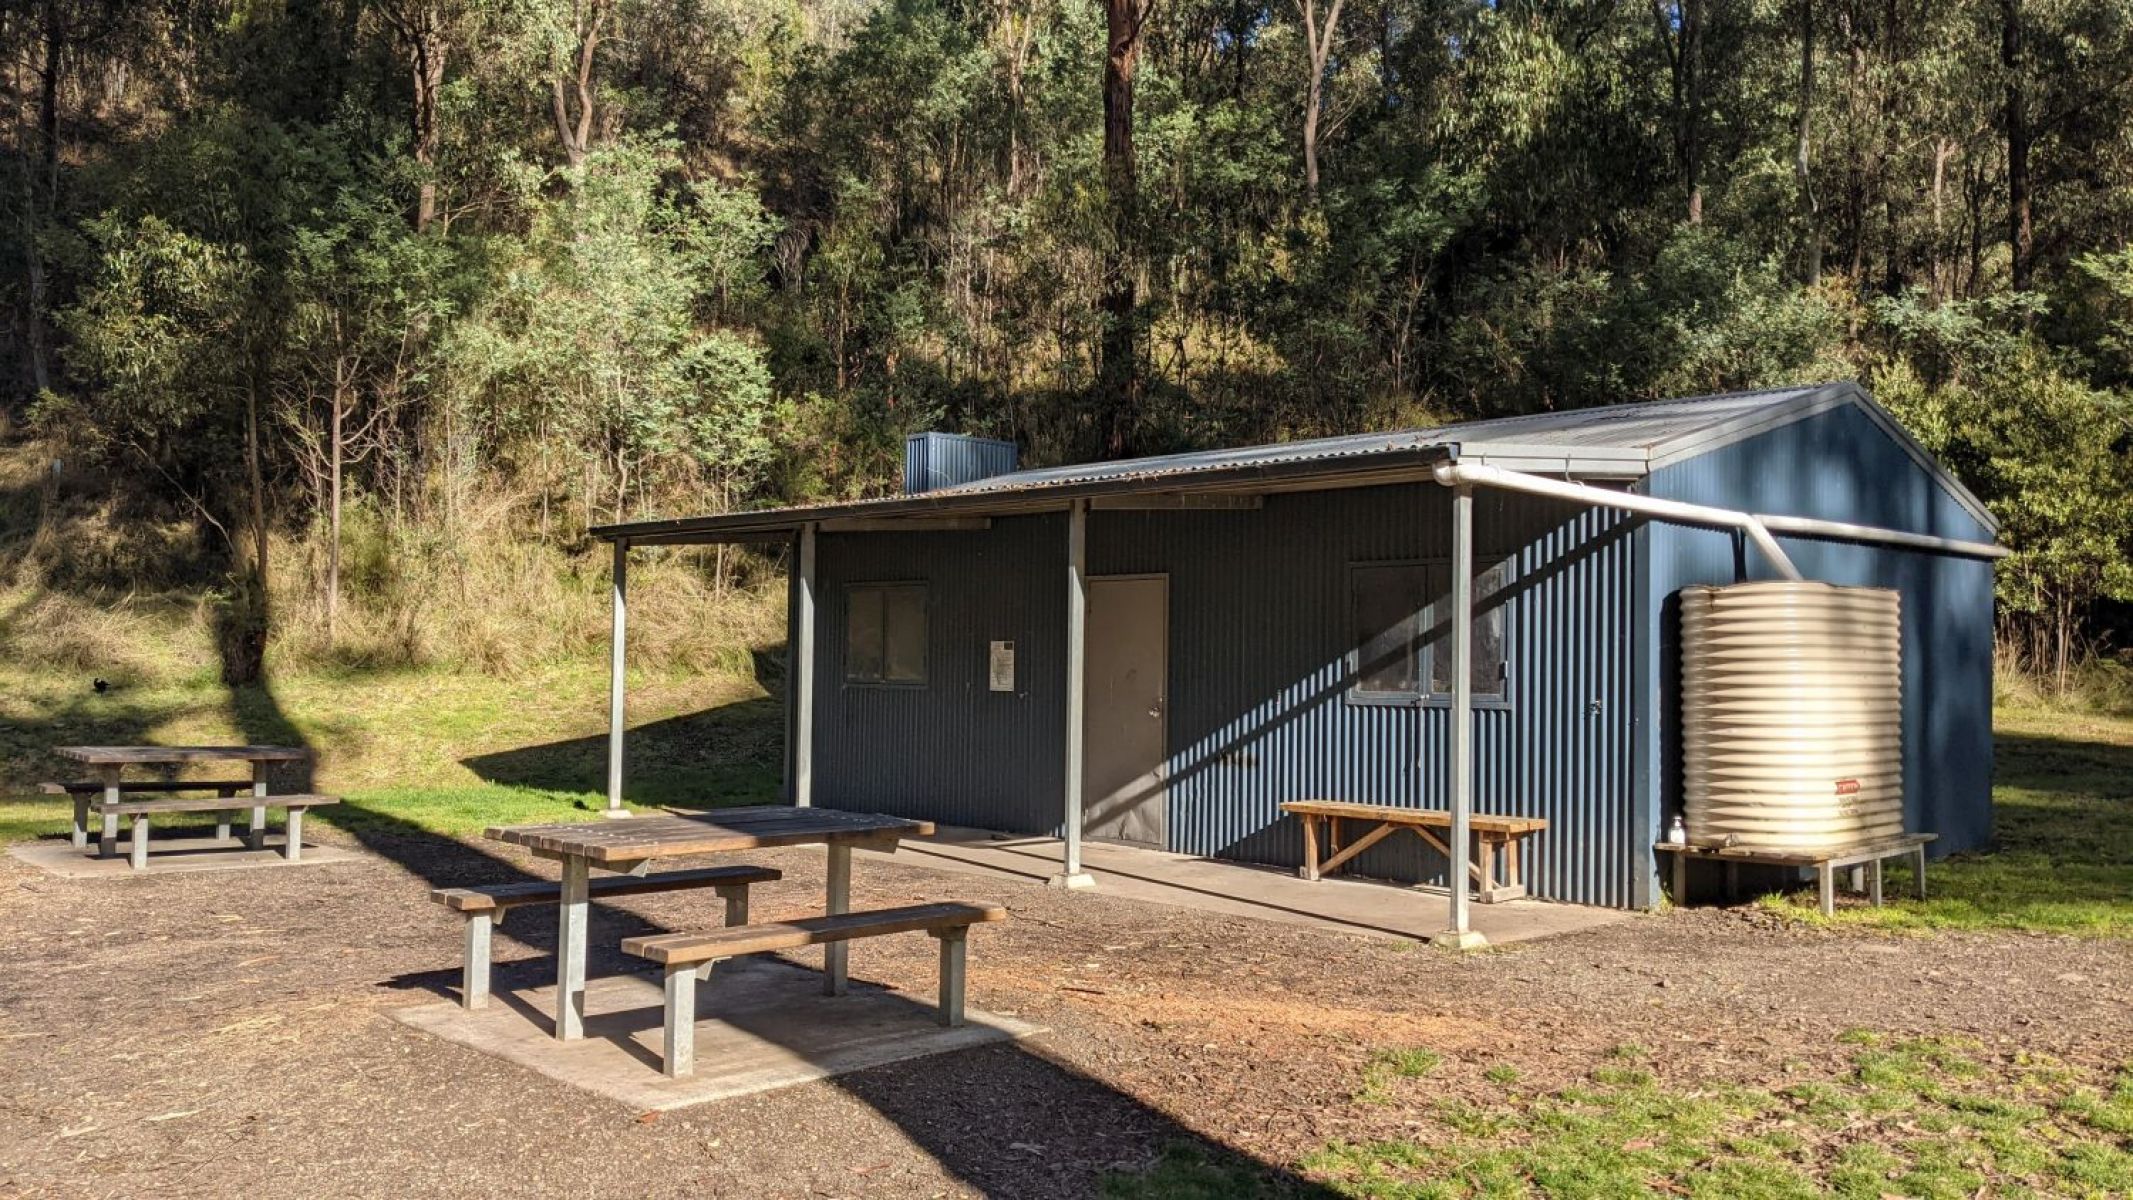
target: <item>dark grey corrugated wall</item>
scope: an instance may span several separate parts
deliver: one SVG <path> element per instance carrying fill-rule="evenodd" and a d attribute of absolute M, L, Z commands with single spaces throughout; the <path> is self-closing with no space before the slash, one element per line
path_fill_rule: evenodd
<path fill-rule="evenodd" d="M 1176 851 L 1291 866 L 1301 858 L 1300 834 L 1277 807 L 1282 800 L 1319 796 L 1441 808 L 1445 802 L 1445 709 L 1356 703 L 1348 695 L 1351 563 L 1441 557 L 1449 551 L 1449 494 L 1435 484 L 1270 496 L 1259 511 L 1098 513 L 1090 518 L 1090 569 L 1097 574 L 1166 573 L 1170 578 L 1170 835 Z M 998 519 L 986 533 L 824 536 L 821 545 L 822 621 L 816 765 L 818 802 L 1021 832 L 1056 829 L 1059 808 L 1064 518 Z M 1529 844 L 1529 875 L 1536 894 L 1600 905 L 1630 904 L 1633 864 L 1630 797 L 1631 536 L 1615 516 L 1522 497 L 1485 493 L 1477 498 L 1477 541 L 1483 555 L 1516 555 L 1518 574 L 1507 595 L 1511 700 L 1477 718 L 1477 810 L 1547 816 L 1555 826 Z M 922 691 L 855 687 L 843 683 L 844 586 L 852 582 L 923 578 L 931 583 L 930 685 Z M 1442 862 L 1410 837 L 1364 856 L 1363 872 L 1397 878 L 1441 878 Z M 1017 695 L 985 692 L 986 643 L 1010 637 L 1019 643 Z"/>

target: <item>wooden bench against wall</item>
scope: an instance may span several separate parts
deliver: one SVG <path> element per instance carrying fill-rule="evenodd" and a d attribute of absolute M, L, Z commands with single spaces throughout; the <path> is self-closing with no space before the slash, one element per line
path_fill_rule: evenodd
<path fill-rule="evenodd" d="M 463 970 L 462 1006 L 470 1010 L 486 1007 L 490 992 L 491 948 L 493 926 L 512 908 L 557 904 L 561 898 L 561 883 L 554 881 L 530 881 L 432 890 L 430 899 L 465 917 L 465 962 Z M 752 865 L 731 865 L 644 875 L 599 876 L 588 881 L 589 895 L 595 899 L 711 887 L 724 901 L 727 926 L 745 926 L 749 919 L 749 886 L 782 879 L 780 870 Z"/>
<path fill-rule="evenodd" d="M 1345 865 L 1363 851 L 1405 828 L 1449 859 L 1449 846 L 1434 831 L 1448 831 L 1451 824 L 1449 812 L 1327 800 L 1303 800 L 1282 803 L 1282 810 L 1298 817 L 1303 829 L 1305 862 L 1298 874 L 1313 882 Z M 1468 868 L 1480 903 L 1496 903 L 1526 896 L 1521 858 L 1522 840 L 1549 827 L 1549 821 L 1540 818 L 1472 813 L 1468 825 L 1480 848 Z M 1343 821 L 1363 822 L 1372 828 L 1342 847 Z M 1321 845 L 1331 854 L 1321 861 Z M 1502 864 L 1499 875 L 1496 861 L 1500 855 Z"/>
<path fill-rule="evenodd" d="M 696 981 L 708 977 L 717 962 L 746 955 L 908 932 L 926 931 L 940 942 L 938 1020 L 944 1027 L 964 1024 L 967 929 L 974 924 L 1005 920 L 1007 911 L 1000 905 L 945 902 L 728 928 L 710 933 L 679 933 L 625 939 L 622 950 L 662 965 L 664 973 L 665 1010 L 662 1070 L 671 1078 L 693 1074 Z"/>

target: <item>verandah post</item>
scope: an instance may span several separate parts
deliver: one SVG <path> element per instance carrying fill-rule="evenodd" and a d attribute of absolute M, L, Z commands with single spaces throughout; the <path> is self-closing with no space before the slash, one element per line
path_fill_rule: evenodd
<path fill-rule="evenodd" d="M 1432 941 L 1452 949 L 1467 949 L 1487 944 L 1469 924 L 1470 826 L 1473 775 L 1472 768 L 1473 706 L 1472 696 L 1473 496 L 1471 484 L 1455 486 L 1452 499 L 1451 608 L 1452 643 L 1450 732 L 1448 741 L 1449 801 L 1448 861 L 1449 922 L 1447 930 Z"/>
<path fill-rule="evenodd" d="M 1094 879 L 1083 870 L 1081 857 L 1085 684 L 1085 655 L 1087 607 L 1086 552 L 1087 501 L 1071 500 L 1068 512 L 1066 645 L 1064 737 L 1063 858 L 1061 871 L 1048 880 L 1050 886 L 1065 889 L 1094 887 Z"/>
<path fill-rule="evenodd" d="M 608 755 L 608 793 L 607 816 L 627 815 L 623 807 L 625 717 L 625 675 L 627 620 L 627 576 L 629 545 L 628 539 L 616 539 L 613 550 L 612 591 L 610 725 Z"/>

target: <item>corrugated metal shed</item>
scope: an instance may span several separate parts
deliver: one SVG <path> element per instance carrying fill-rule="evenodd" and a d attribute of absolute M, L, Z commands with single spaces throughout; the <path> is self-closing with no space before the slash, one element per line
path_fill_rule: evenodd
<path fill-rule="evenodd" d="M 1352 567 L 1442 557 L 1449 548 L 1449 490 L 1425 479 L 1430 464 L 1484 451 L 1525 469 L 1628 471 L 1633 491 L 1720 508 L 1820 518 L 1974 542 L 1991 538 L 1990 515 L 1856 387 L 1837 384 L 1123 463 L 1026 471 L 912 498 L 967 508 L 864 506 L 745 515 L 766 525 L 656 526 L 676 540 L 819 521 L 830 511 L 896 516 L 983 512 L 990 522 L 934 522 L 935 530 L 870 520 L 859 533 L 820 533 L 814 765 L 815 802 L 1023 833 L 1058 833 L 1063 802 L 1067 498 L 1234 489 L 1249 501 L 1215 509 L 1098 507 L 1087 519 L 1092 575 L 1162 574 L 1169 579 L 1165 812 L 1170 850 L 1286 866 L 1300 860 L 1300 833 L 1278 810 L 1284 799 L 1325 798 L 1428 807 L 1446 805 L 1449 710 L 1428 701 L 1386 704 L 1354 695 Z M 1528 845 L 1530 882 L 1536 896 L 1608 906 L 1648 906 L 1658 898 L 1653 841 L 1679 793 L 1672 701 L 1673 595 L 1686 585 L 1759 577 L 1767 567 L 1730 533 L 1651 522 L 1612 510 L 1485 489 L 1476 494 L 1477 559 L 1516 564 L 1506 601 L 1508 698 L 1475 713 L 1475 809 L 1548 818 L 1552 828 Z M 1907 814 L 1946 851 L 1978 847 L 1990 835 L 1991 564 L 1915 550 L 1787 537 L 1784 547 L 1809 577 L 1900 588 L 1904 597 Z M 927 683 L 922 687 L 855 684 L 844 679 L 845 598 L 852 584 L 923 581 L 929 586 Z M 1409 838 L 1373 849 L 1358 862 L 1364 874 L 1441 882 L 1445 864 Z M 1015 691 L 987 688 L 986 646 L 1002 639 L 1019 647 Z"/>

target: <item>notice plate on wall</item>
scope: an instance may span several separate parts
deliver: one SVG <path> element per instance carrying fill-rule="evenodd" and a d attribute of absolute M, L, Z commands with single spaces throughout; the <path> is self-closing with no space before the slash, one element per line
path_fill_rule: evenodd
<path fill-rule="evenodd" d="M 1015 688 L 1015 642 L 995 640 L 990 643 L 989 666 L 989 687 L 992 692 L 1013 692 Z"/>

